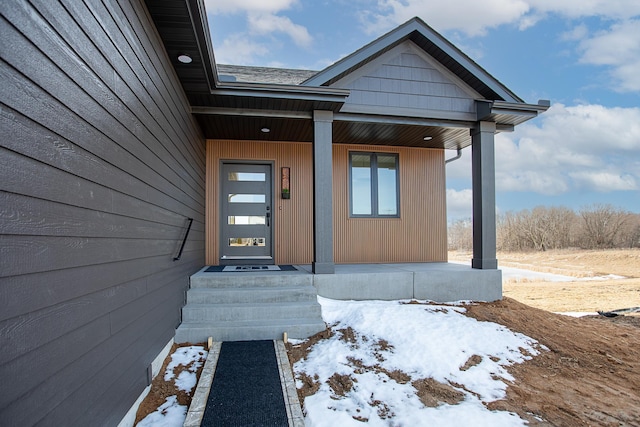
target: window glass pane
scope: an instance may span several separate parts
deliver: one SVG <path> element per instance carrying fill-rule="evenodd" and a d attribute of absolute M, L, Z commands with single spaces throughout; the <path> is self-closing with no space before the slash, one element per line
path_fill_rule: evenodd
<path fill-rule="evenodd" d="M 228 201 L 231 203 L 265 203 L 265 194 L 228 194 Z"/>
<path fill-rule="evenodd" d="M 228 181 L 243 181 L 260 182 L 264 182 L 266 178 L 265 173 L 258 173 L 238 172 L 228 173 Z"/>
<path fill-rule="evenodd" d="M 378 202 L 378 215 L 397 215 L 397 174 L 396 157 L 392 155 L 385 155 L 377 154 Z"/>
<path fill-rule="evenodd" d="M 369 154 L 352 154 L 351 161 L 351 181 L 352 213 L 355 215 L 371 215 L 371 158 Z"/>
<path fill-rule="evenodd" d="M 258 237 L 254 238 L 229 238 L 229 246 L 265 246 L 266 239 L 263 237 Z"/>
<path fill-rule="evenodd" d="M 263 225 L 266 223 L 265 216 L 228 216 L 228 224 L 231 225 L 256 225 L 254 224 Z"/>

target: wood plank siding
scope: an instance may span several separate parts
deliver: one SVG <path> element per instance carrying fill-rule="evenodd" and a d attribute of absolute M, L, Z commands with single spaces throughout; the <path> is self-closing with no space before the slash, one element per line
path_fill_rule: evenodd
<path fill-rule="evenodd" d="M 0 424 L 10 426 L 45 425 L 117 425 L 147 384 L 147 367 L 173 336 L 179 321 L 189 276 L 204 264 L 205 156 L 204 138 L 190 112 L 188 102 L 142 0 L 92 1 L 64 0 L 60 2 L 16 0 L 4 3 L 0 9 L 0 56 L 0 275 Z M 173 258 L 180 246 L 187 218 L 195 219 L 182 258 L 174 263 Z"/>
<path fill-rule="evenodd" d="M 334 255 L 336 263 L 419 262 L 446 261 L 446 211 L 444 155 L 442 150 L 380 146 L 333 144 Z M 313 229 L 312 146 L 308 143 L 207 140 L 207 264 L 219 265 L 219 217 L 217 205 L 220 196 L 219 169 L 221 160 L 238 160 L 275 162 L 274 194 L 276 195 L 274 209 L 275 264 L 310 264 L 313 260 Z M 348 156 L 350 151 L 399 153 L 401 218 L 349 218 Z M 279 171 L 282 166 L 291 167 L 291 200 L 282 200 L 279 196 Z"/>

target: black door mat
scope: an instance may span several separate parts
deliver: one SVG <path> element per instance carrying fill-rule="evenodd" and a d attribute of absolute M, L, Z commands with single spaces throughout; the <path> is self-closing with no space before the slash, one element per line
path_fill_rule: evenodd
<path fill-rule="evenodd" d="M 238 426 L 284 427 L 288 426 L 288 422 L 273 341 L 241 341 L 237 342 L 223 342 L 201 425 L 203 427 L 233 427 Z"/>
<path fill-rule="evenodd" d="M 265 272 L 270 271 L 268 272 L 289 271 L 299 271 L 292 265 L 278 265 L 279 270 L 271 270 L 259 268 L 249 268 L 237 270 L 232 272 Z M 223 272 L 226 266 L 210 266 L 203 272 Z M 261 266 L 245 266 L 248 267 L 263 267 Z M 268 266 L 263 266 L 266 267 Z"/>

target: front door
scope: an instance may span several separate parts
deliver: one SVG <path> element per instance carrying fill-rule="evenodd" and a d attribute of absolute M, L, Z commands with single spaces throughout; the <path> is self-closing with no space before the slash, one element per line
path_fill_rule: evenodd
<path fill-rule="evenodd" d="M 273 264 L 272 245 L 272 226 L 273 222 L 272 207 L 272 181 L 271 164 L 223 163 L 221 169 L 221 212 L 220 223 L 221 233 L 220 264 Z"/>

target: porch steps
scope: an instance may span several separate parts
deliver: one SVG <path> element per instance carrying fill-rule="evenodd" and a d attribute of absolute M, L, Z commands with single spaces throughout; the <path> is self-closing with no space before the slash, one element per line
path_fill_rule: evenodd
<path fill-rule="evenodd" d="M 325 329 L 325 325 L 321 316 L 321 308 L 317 301 L 317 292 L 310 274 L 281 274 L 270 272 L 268 273 L 232 273 L 228 274 L 214 273 L 205 274 L 199 273 L 191 277 L 189 290 L 187 294 L 187 303 L 182 310 L 182 323 L 177 329 L 175 339 L 176 343 L 191 342 L 205 342 L 209 337 L 213 337 L 214 341 L 234 341 L 282 339 L 284 331 L 292 338 L 305 338 Z"/>

